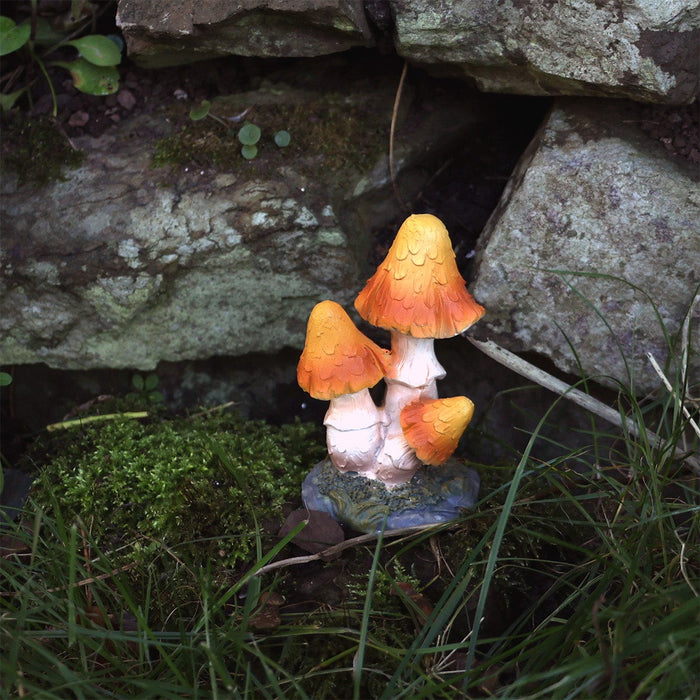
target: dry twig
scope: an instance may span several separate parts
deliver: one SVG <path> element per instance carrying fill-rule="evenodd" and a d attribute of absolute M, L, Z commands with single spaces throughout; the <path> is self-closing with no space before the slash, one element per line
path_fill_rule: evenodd
<path fill-rule="evenodd" d="M 404 209 L 408 210 L 407 206 L 400 194 L 396 180 L 394 164 L 394 139 L 395 129 L 400 101 L 408 65 L 405 60 L 397 90 L 393 107 L 390 129 L 389 154 L 389 166 L 392 185 L 397 200 Z"/>
<path fill-rule="evenodd" d="M 379 533 L 370 533 L 346 540 L 330 547 L 320 552 L 309 555 L 290 558 L 273 562 L 266 565 L 255 571 L 254 575 L 260 575 L 267 572 L 281 568 L 308 563 L 314 561 L 331 559 L 344 550 L 349 548 L 370 542 L 378 538 Z M 443 528 L 445 524 L 417 526 L 385 531 L 383 537 L 396 537 L 416 534 L 427 530 Z"/>
<path fill-rule="evenodd" d="M 572 401 L 583 408 L 619 427 L 623 427 L 632 435 L 639 438 L 644 434 L 651 445 L 659 445 L 663 442 L 658 435 L 644 426 L 637 424 L 631 417 L 624 417 L 617 411 L 591 396 L 569 385 L 498 345 L 492 341 L 481 341 L 465 336 L 470 342 L 485 354 L 506 367 L 544 387 Z M 677 446 L 674 450 L 674 455 L 687 463 L 696 473 L 700 474 L 700 461 L 696 456 L 687 454 Z"/>

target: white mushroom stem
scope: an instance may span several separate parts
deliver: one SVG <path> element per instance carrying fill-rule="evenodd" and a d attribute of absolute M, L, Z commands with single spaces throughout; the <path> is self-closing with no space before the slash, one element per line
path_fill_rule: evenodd
<path fill-rule="evenodd" d="M 421 398 L 437 398 L 437 390 L 434 382 L 428 387 L 421 388 L 411 387 L 391 379 L 386 379 L 387 387 L 385 403 L 383 407 L 385 434 L 382 446 L 377 455 L 375 472 L 377 477 L 389 487 L 410 481 L 414 473 L 422 465 L 413 448 L 406 441 L 400 422 L 400 413 L 405 405 Z"/>
<path fill-rule="evenodd" d="M 381 445 L 383 434 L 381 412 L 374 402 L 367 388 L 357 392 L 333 398 L 323 421 L 326 426 L 326 439 L 329 455 L 334 465 L 341 471 L 373 472 L 377 452 Z"/>
<path fill-rule="evenodd" d="M 413 449 L 406 441 L 400 422 L 400 412 L 407 404 L 420 399 L 430 399 L 438 397 L 436 380 L 445 377 L 445 371 L 438 361 L 434 351 L 434 340 L 430 338 L 416 338 L 392 331 L 392 364 L 386 379 L 387 389 L 383 408 L 386 433 L 382 447 L 377 457 L 376 476 L 389 487 L 408 482 L 421 464 Z"/>
<path fill-rule="evenodd" d="M 446 372 L 438 361 L 434 351 L 434 338 L 418 338 L 392 331 L 391 340 L 392 361 L 388 377 L 411 387 L 425 387 L 446 376 Z"/>

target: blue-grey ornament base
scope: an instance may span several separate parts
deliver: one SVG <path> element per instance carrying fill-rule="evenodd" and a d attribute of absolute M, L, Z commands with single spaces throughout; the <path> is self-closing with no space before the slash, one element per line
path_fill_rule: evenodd
<path fill-rule="evenodd" d="M 410 482 L 388 489 L 382 482 L 364 477 L 354 472 L 341 473 L 327 457 L 312 469 L 303 482 L 302 495 L 305 506 L 309 509 L 329 513 L 333 518 L 357 531 L 371 533 L 382 529 L 389 530 L 447 522 L 457 518 L 462 510 L 472 508 L 478 499 L 480 481 L 477 472 L 455 459 L 451 459 L 438 467 L 424 466 L 417 471 Z"/>

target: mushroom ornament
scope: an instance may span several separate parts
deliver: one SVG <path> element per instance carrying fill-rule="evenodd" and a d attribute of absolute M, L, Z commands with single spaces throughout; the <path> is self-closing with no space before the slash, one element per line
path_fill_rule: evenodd
<path fill-rule="evenodd" d="M 401 227 L 386 257 L 355 300 L 355 308 L 368 323 L 391 331 L 392 365 L 386 377 L 387 389 L 384 409 L 389 428 L 384 448 L 378 458 L 377 472 L 386 483 L 400 483 L 409 480 L 421 462 L 405 440 L 399 418 L 402 409 L 410 402 L 421 399 L 437 398 L 436 380 L 445 377 L 445 372 L 434 353 L 434 339 L 452 337 L 464 331 L 483 316 L 485 309 L 475 301 L 466 288 L 466 284 L 458 269 L 448 232 L 441 220 L 429 213 L 409 216 Z"/>
<path fill-rule="evenodd" d="M 443 223 L 431 214 L 410 215 L 400 228 L 385 259 L 357 297 L 354 307 L 365 321 L 391 332 L 391 351 L 382 349 L 358 330 L 340 304 L 327 300 L 316 305 L 309 316 L 305 346 L 297 367 L 298 384 L 313 397 L 331 401 L 324 420 L 329 458 L 314 468 L 301 489 L 308 509 L 323 510 L 356 529 L 370 531 L 381 526 L 392 528 L 445 521 L 456 516 L 461 508 L 473 506 L 480 486 L 477 473 L 451 458 L 475 408 L 467 397 L 438 398 L 437 381 L 446 375 L 434 352 L 434 339 L 456 336 L 481 318 L 486 310 L 471 297 L 458 270 L 449 235 Z M 377 407 L 368 390 L 383 378 L 387 387 L 383 404 Z"/>
<path fill-rule="evenodd" d="M 329 455 L 334 465 L 341 471 L 373 472 L 375 457 L 382 437 L 380 412 L 367 390 L 378 383 L 384 375 L 389 353 L 378 346 L 358 330 L 342 307 L 334 301 L 323 301 L 315 306 L 308 320 L 305 346 L 297 367 L 297 379 L 300 386 L 314 398 L 331 401 L 324 420 Z"/>

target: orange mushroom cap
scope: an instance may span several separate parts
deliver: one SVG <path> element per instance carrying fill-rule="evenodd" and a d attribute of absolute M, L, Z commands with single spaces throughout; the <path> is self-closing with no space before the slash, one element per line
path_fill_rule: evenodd
<path fill-rule="evenodd" d="M 307 325 L 306 342 L 297 367 L 297 378 L 299 386 L 315 398 L 325 400 L 352 393 L 374 386 L 385 375 L 390 353 L 377 345 L 359 331 L 345 311 L 338 303 L 326 300 L 317 304 L 311 312 Z"/>
<path fill-rule="evenodd" d="M 357 297 L 355 307 L 363 318 L 373 325 L 419 338 L 445 338 L 457 335 L 482 317 L 486 310 L 475 301 L 466 288 L 466 284 L 458 269 L 448 232 L 439 218 L 429 214 L 410 215 L 401 226 L 385 259 Z"/>
<path fill-rule="evenodd" d="M 425 399 L 412 402 L 403 408 L 400 415 L 400 421 L 406 441 L 415 451 L 418 458 L 425 464 L 438 465 L 446 461 L 454 452 L 461 436 L 472 418 L 474 410 L 474 403 L 465 396 L 439 399 Z"/>

